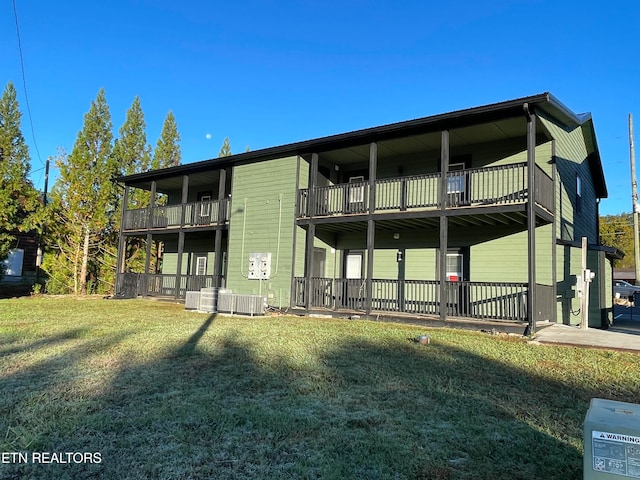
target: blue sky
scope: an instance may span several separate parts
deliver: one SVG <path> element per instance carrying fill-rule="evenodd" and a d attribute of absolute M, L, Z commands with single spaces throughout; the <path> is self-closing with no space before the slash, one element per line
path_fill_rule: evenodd
<path fill-rule="evenodd" d="M 14 81 L 23 115 L 23 131 L 30 147 L 34 183 L 42 189 L 44 161 L 61 147 L 70 152 L 87 110 L 101 87 L 105 88 L 116 136 L 134 97 L 139 95 L 147 122 L 147 141 L 155 147 L 167 111 L 173 110 L 182 139 L 183 164 L 216 156 L 225 137 L 229 137 L 233 153 L 252 150 L 471 107 L 549 91 L 575 113 L 592 112 L 610 196 L 601 203 L 601 214 L 631 212 L 628 115 L 634 112 L 637 136 L 640 140 L 640 73 L 637 36 L 640 3 L 628 0 L 614 2 L 543 0 L 488 2 L 468 1 L 263 1 L 221 2 L 202 0 L 111 0 L 107 2 L 78 1 L 8 0 L 0 3 L 0 81 Z M 36 142 L 31 132 L 21 71 L 13 3 L 17 10 L 28 96 Z"/>

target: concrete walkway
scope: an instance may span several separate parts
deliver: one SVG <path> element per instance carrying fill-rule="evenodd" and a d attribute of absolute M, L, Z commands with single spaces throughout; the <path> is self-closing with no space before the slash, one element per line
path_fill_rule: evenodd
<path fill-rule="evenodd" d="M 640 353 L 640 307 L 628 308 L 615 306 L 613 326 L 606 330 L 591 328 L 583 330 L 578 326 L 556 324 L 540 329 L 532 339 L 533 343 L 566 345 L 590 348 L 598 348 L 637 352 Z"/>

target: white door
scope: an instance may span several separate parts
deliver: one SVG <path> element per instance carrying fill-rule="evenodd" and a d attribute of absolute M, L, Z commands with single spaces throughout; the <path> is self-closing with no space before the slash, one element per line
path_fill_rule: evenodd
<path fill-rule="evenodd" d="M 195 275 L 201 276 L 206 275 L 207 271 L 207 256 L 203 255 L 204 256 L 197 256 L 196 259 L 195 271 Z"/>
<path fill-rule="evenodd" d="M 346 255 L 346 260 L 345 277 L 348 279 L 362 279 L 362 263 L 363 257 L 362 253 L 351 253 Z"/>
<path fill-rule="evenodd" d="M 462 281 L 464 276 L 463 267 L 463 257 L 462 253 L 446 253 L 446 277 L 448 281 Z"/>

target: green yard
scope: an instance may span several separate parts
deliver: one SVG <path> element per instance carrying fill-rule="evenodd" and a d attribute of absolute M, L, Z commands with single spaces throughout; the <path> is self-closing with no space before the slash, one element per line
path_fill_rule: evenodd
<path fill-rule="evenodd" d="M 217 317 L 185 311 L 181 305 L 151 301 L 56 298 L 0 299 L 0 452 L 8 463 L 0 463 L 0 478 L 250 479 L 582 479 L 582 423 L 592 396 L 640 403 L 640 355 L 625 353 L 532 345 L 520 338 L 452 330 L 429 330 L 433 342 L 427 346 L 410 341 L 427 330 L 419 327 L 361 321 L 284 317 L 262 319 Z M 32 463 L 32 455 L 44 453 L 98 453 L 99 463 Z M 8 458 L 8 453 L 24 453 L 27 463 Z"/>

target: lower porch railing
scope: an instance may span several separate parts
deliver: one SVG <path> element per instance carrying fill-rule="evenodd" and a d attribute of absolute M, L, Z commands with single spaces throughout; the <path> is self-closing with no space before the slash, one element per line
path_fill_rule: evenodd
<path fill-rule="evenodd" d="M 176 297 L 176 291 L 178 298 L 184 298 L 187 291 L 198 291 L 202 288 L 217 286 L 215 285 L 224 286 L 224 277 L 213 275 L 190 275 L 164 274 L 123 273 L 118 275 L 118 279 L 116 293 L 124 294 L 127 296 L 147 296 L 160 297 L 164 296 L 171 297 Z"/>
<path fill-rule="evenodd" d="M 517 321 L 527 322 L 527 283 L 499 282 L 446 282 L 447 295 L 446 316 Z M 371 310 L 376 311 L 438 315 L 441 307 L 439 285 L 440 281 L 424 280 L 396 280 L 372 279 L 372 287 Z M 365 281 L 360 279 L 351 279 L 311 278 L 308 283 L 304 277 L 296 277 L 294 281 L 294 302 L 296 306 L 305 307 L 305 297 L 308 292 L 310 308 L 359 310 L 364 311 L 367 303 Z M 553 291 L 552 287 L 537 285 L 538 299 L 550 304 L 546 312 L 536 315 L 536 320 L 551 313 L 550 308 L 555 308 L 555 302 L 549 302 L 546 294 Z"/>

